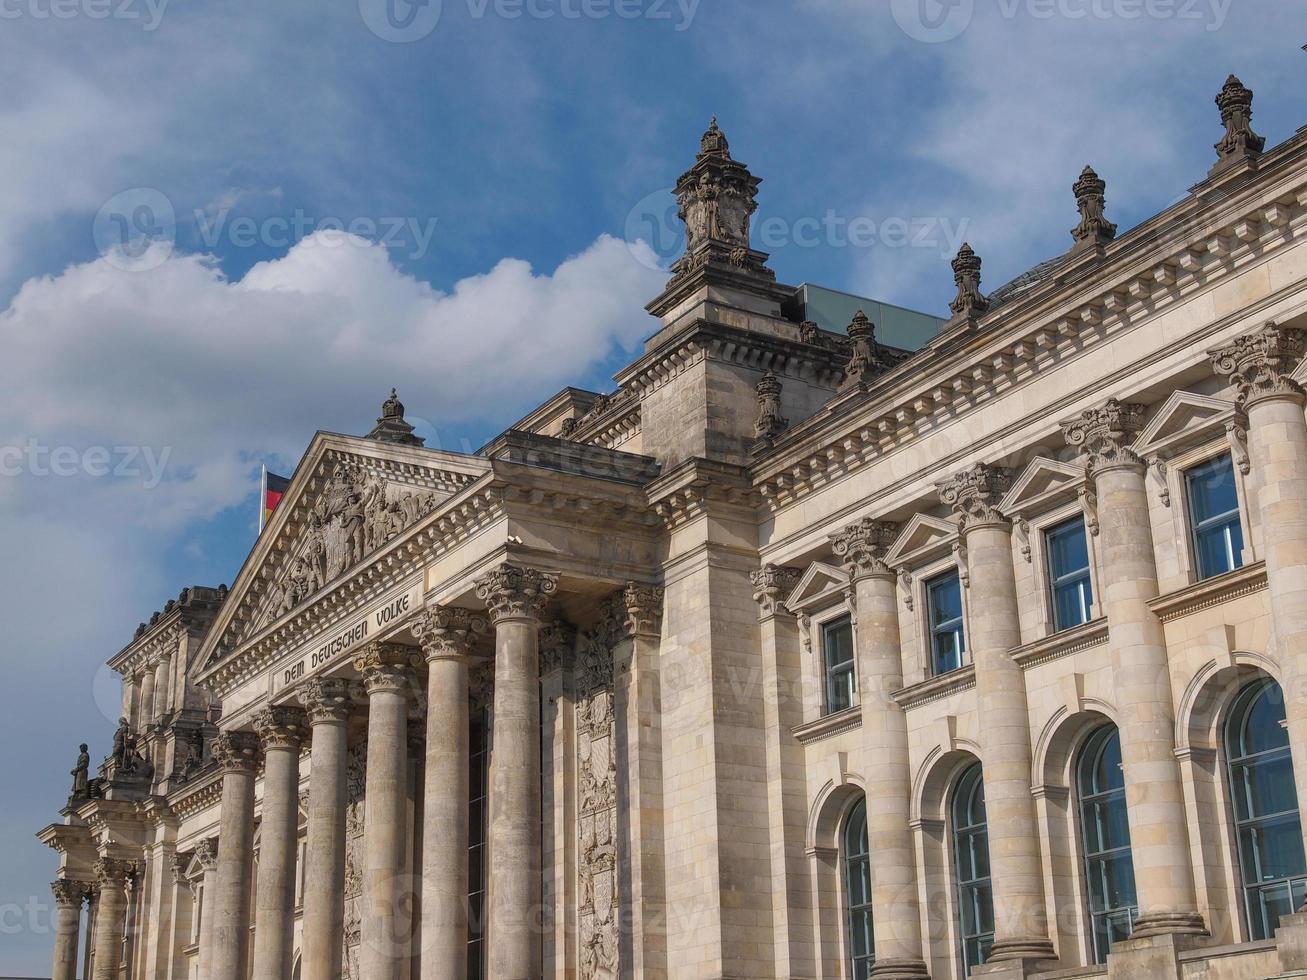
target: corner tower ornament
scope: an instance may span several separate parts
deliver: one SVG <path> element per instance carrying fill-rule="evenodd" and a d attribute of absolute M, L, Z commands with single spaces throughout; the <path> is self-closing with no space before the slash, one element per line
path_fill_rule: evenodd
<path fill-rule="evenodd" d="M 1083 450 L 1088 455 L 1088 469 L 1090 473 L 1116 467 L 1144 467 L 1144 461 L 1131 447 L 1135 439 L 1144 426 L 1145 405 L 1125 403 L 1113 398 L 1100 408 L 1087 410 L 1077 419 L 1062 424 L 1063 433 L 1069 445 Z"/>
<path fill-rule="evenodd" d="M 952 263 L 957 294 L 950 305 L 955 321 L 972 320 L 989 309 L 990 301 L 980 291 L 982 261 L 969 244 L 964 242 Z"/>
<path fill-rule="evenodd" d="M 773 373 L 769 372 L 755 385 L 758 404 L 758 415 L 755 425 L 755 435 L 759 441 L 755 449 L 769 449 L 774 442 L 789 426 L 789 422 L 780 413 L 780 396 L 783 389 L 780 382 Z"/>
<path fill-rule="evenodd" d="M 556 575 L 505 563 L 477 581 L 475 588 L 477 596 L 486 602 L 492 623 L 507 619 L 541 619 L 550 599 L 558 588 Z"/>
<path fill-rule="evenodd" d="M 714 262 L 725 263 L 739 270 L 774 281 L 775 274 L 764 266 L 766 255 L 750 248 L 750 221 L 757 208 L 756 195 L 762 180 L 750 173 L 747 167 L 731 157 L 728 141 L 714 117 L 701 142 L 701 150 L 693 167 L 680 177 L 675 188 L 679 218 L 685 223 L 687 238 L 686 254 L 673 265 L 674 280 L 684 278 Z"/>
<path fill-rule="evenodd" d="M 891 363 L 875 339 L 875 326 L 862 310 L 858 310 L 847 329 L 850 340 L 851 355 L 846 371 L 846 376 L 841 385 L 841 390 L 865 384 L 873 377 L 887 369 Z"/>
<path fill-rule="evenodd" d="M 1086 166 L 1073 187 L 1081 221 L 1071 233 L 1076 243 L 1072 250 L 1077 252 L 1115 240 L 1118 227 L 1105 218 L 1105 196 L 1106 184 L 1090 166 Z"/>
<path fill-rule="evenodd" d="M 941 502 L 952 509 L 958 519 L 959 527 L 962 532 L 973 526 L 987 524 L 1010 524 L 1009 519 L 999 511 L 999 504 L 1011 486 L 1011 473 L 1005 468 L 983 464 L 978 465 L 957 474 L 953 479 L 937 485 Z"/>
<path fill-rule="evenodd" d="M 1219 159 L 1212 169 L 1213 174 L 1261 154 L 1265 146 L 1265 138 L 1256 134 L 1251 127 L 1253 93 L 1232 73 L 1216 98 L 1226 132 L 1224 136 L 1215 146 Z"/>
<path fill-rule="evenodd" d="M 836 557 L 840 558 L 851 580 L 872 576 L 896 578 L 896 573 L 885 563 L 885 557 L 901 530 L 896 523 L 864 518 L 831 537 L 832 549 Z"/>
<path fill-rule="evenodd" d="M 1209 352 L 1215 373 L 1230 377 L 1238 390 L 1238 400 L 1245 408 L 1263 399 L 1290 398 L 1300 401 L 1304 399 L 1304 388 L 1291 376 L 1302 360 L 1307 344 L 1307 332 L 1296 328 L 1283 327 L 1272 321 L 1255 331 L 1237 338 L 1233 342 Z"/>
<path fill-rule="evenodd" d="M 398 399 L 396 389 L 392 388 L 390 395 L 383 404 L 381 415 L 372 431 L 368 434 L 368 438 L 378 441 L 402 445 L 423 446 L 425 442 L 424 438 L 415 435 L 413 426 L 406 421 L 404 404 Z"/>

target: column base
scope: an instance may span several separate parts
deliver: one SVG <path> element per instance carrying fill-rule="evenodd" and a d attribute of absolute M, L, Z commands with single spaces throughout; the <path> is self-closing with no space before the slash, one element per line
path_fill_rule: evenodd
<path fill-rule="evenodd" d="M 1307 912 L 1300 912 L 1282 918 L 1275 933 L 1280 969 L 1290 976 L 1295 975 L 1296 971 L 1307 971 Z"/>
<path fill-rule="evenodd" d="M 1132 930 L 1132 939 L 1144 939 L 1167 935 L 1206 937 L 1208 932 L 1201 914 L 1194 912 L 1163 911 L 1148 913 L 1137 919 Z"/>
<path fill-rule="evenodd" d="M 1129 939 L 1114 944 L 1107 959 L 1109 980 L 1183 980 L 1183 973 L 1179 958 L 1181 953 L 1201 945 L 1201 937 L 1194 934 L 1184 934 L 1175 932 L 1146 937 L 1133 936 Z"/>
<path fill-rule="evenodd" d="M 1059 965 L 1054 947 L 1050 940 L 1042 937 L 1023 937 L 997 941 L 992 945 L 986 964 L 972 969 L 972 976 L 983 976 L 1001 980 L 1023 980 L 1031 975 L 1056 969 Z"/>
<path fill-rule="evenodd" d="M 904 958 L 887 958 L 876 962 L 869 973 L 873 980 L 930 980 L 930 975 L 925 963 L 921 960 Z"/>

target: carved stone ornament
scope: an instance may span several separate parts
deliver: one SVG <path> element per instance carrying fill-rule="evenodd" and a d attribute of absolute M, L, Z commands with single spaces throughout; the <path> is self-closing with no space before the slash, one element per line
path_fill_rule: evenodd
<path fill-rule="evenodd" d="M 1225 130 L 1224 136 L 1215 146 L 1219 158 L 1217 168 L 1260 154 L 1265 149 L 1265 139 L 1254 132 L 1251 127 L 1253 93 L 1232 73 L 1216 98 Z"/>
<path fill-rule="evenodd" d="M 882 373 L 892 365 L 892 361 L 885 355 L 875 338 L 875 326 L 862 310 L 858 310 L 847 329 L 850 342 L 850 359 L 846 368 L 845 378 L 841 386 L 842 389 L 865 384 L 874 376 Z"/>
<path fill-rule="evenodd" d="M 413 619 L 412 629 L 428 661 L 443 659 L 464 658 L 468 656 L 477 637 L 485 633 L 489 627 L 485 617 L 476 612 L 460 608 L 430 604 Z"/>
<path fill-rule="evenodd" d="M 938 485 L 941 502 L 952 508 L 962 531 L 971 526 L 996 523 L 1009 524 L 1007 517 L 999 511 L 999 505 L 1011 486 L 1011 475 L 1009 471 L 1001 467 L 978 464 L 970 469 L 959 473 L 951 480 Z"/>
<path fill-rule="evenodd" d="M 980 291 L 982 261 L 968 243 L 964 243 L 952 263 L 957 294 L 950 304 L 950 308 L 956 319 L 965 319 L 975 317 L 989 310 L 990 301 Z"/>
<path fill-rule="evenodd" d="M 271 749 L 299 749 L 308 733 L 308 722 L 306 712 L 298 707 L 286 705 L 264 707 L 253 717 L 253 724 L 265 752 Z"/>
<path fill-rule="evenodd" d="M 347 683 L 343 679 L 315 677 L 309 679 L 299 693 L 300 700 L 307 712 L 311 724 L 330 722 L 344 722 L 348 720 L 351 706 Z"/>
<path fill-rule="evenodd" d="M 58 879 L 51 883 L 52 892 L 57 906 L 63 908 L 80 909 L 85 900 L 89 897 L 91 889 L 89 883 L 68 879 Z"/>
<path fill-rule="evenodd" d="M 120 859 L 101 857 L 94 863 L 94 870 L 97 880 L 102 887 L 123 887 L 136 871 L 136 865 L 132 861 Z"/>
<path fill-rule="evenodd" d="M 169 863 L 169 867 L 174 885 L 190 888 L 190 881 L 186 873 L 189 862 L 188 856 L 181 853 L 173 853 Z"/>
<path fill-rule="evenodd" d="M 277 584 L 277 599 L 266 618 L 274 619 L 291 611 L 367 555 L 383 546 L 434 509 L 438 501 L 433 491 L 413 491 L 392 497 L 387 480 L 338 462 L 308 517 L 307 531 Z"/>
<path fill-rule="evenodd" d="M 1078 249 L 1106 243 L 1115 239 L 1118 227 L 1105 218 L 1105 196 L 1106 184 L 1090 166 L 1086 166 L 1073 188 L 1081 221 L 1071 233 L 1077 244 Z"/>
<path fill-rule="evenodd" d="M 1113 398 L 1100 408 L 1086 410 L 1079 418 L 1062 424 L 1063 433 L 1069 445 L 1082 450 L 1088 457 L 1088 468 L 1091 473 L 1115 466 L 1143 467 L 1145 463 L 1131 447 L 1144 425 L 1145 405 L 1125 403 Z"/>
<path fill-rule="evenodd" d="M 217 865 L 218 843 L 216 838 L 202 840 L 196 847 L 195 855 L 201 866 L 206 872 L 215 870 Z"/>
<path fill-rule="evenodd" d="M 405 420 L 405 406 L 398 398 L 396 389 L 392 388 L 389 396 L 383 404 L 381 414 L 373 430 L 369 433 L 368 438 L 379 441 L 402 445 L 423 446 L 426 440 L 414 434 L 414 427 Z"/>
<path fill-rule="evenodd" d="M 896 523 L 864 518 L 831 537 L 833 554 L 840 559 L 851 580 L 874 575 L 893 578 L 896 573 L 885 564 L 885 557 L 899 534 L 901 528 Z"/>
<path fill-rule="evenodd" d="M 375 642 L 368 645 L 361 654 L 354 659 L 353 665 L 362 676 L 364 686 L 368 694 L 386 693 L 409 694 L 413 686 L 413 669 L 421 660 L 414 648 L 402 644 L 385 642 Z"/>
<path fill-rule="evenodd" d="M 790 422 L 780 414 L 780 396 L 784 387 L 773 373 L 767 372 L 756 386 L 758 405 L 758 414 L 755 425 L 755 434 L 760 441 L 770 444 L 788 428 Z"/>
<path fill-rule="evenodd" d="M 219 734 L 213 741 L 213 756 L 222 772 L 238 771 L 253 772 L 257 769 L 260 753 L 260 739 L 255 733 L 240 731 L 227 731 Z"/>
<path fill-rule="evenodd" d="M 1301 329 L 1284 327 L 1271 321 L 1257 330 L 1237 338 L 1229 344 L 1208 352 L 1217 375 L 1228 376 L 1238 389 L 1238 400 L 1245 408 L 1267 398 L 1292 398 L 1300 400 L 1305 396 L 1302 386 L 1290 376 L 1302 360 L 1307 334 Z"/>
<path fill-rule="evenodd" d="M 625 630 L 631 637 L 640 636 L 656 637 L 660 635 L 665 591 L 662 586 L 648 586 L 635 583 L 627 583 L 621 594 L 621 599 Z"/>
<path fill-rule="evenodd" d="M 541 619 L 550 599 L 558 588 L 557 575 L 505 563 L 479 579 L 475 586 L 478 597 L 486 602 L 492 623 L 508 619 Z"/>
<path fill-rule="evenodd" d="M 558 670 L 572 669 L 574 663 L 575 655 L 576 629 L 572 624 L 563 620 L 556 620 L 540 624 L 539 643 L 540 671 L 542 675 Z"/>
<path fill-rule="evenodd" d="M 796 587 L 803 574 L 801 569 L 768 564 L 750 574 L 754 587 L 753 598 L 760 606 L 761 613 L 764 617 L 774 615 L 794 615 L 784 604 L 784 599 L 790 595 Z"/>

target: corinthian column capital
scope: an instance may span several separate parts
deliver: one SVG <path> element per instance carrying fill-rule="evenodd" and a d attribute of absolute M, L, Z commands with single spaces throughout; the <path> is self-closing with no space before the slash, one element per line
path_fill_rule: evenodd
<path fill-rule="evenodd" d="M 557 575 L 505 563 L 488 573 L 475 583 L 476 595 L 487 603 L 491 621 L 495 623 L 510 619 L 524 619 L 539 620 L 543 616 L 550 597 L 558 590 Z"/>
<path fill-rule="evenodd" d="M 84 901 L 89 895 L 91 888 L 88 883 L 69 879 L 58 879 L 51 883 L 52 892 L 57 906 L 64 908 L 80 909 Z"/>
<path fill-rule="evenodd" d="M 228 731 L 219 734 L 213 743 L 213 756 L 220 769 L 225 772 L 254 772 L 257 768 L 260 752 L 260 739 L 255 733 L 240 731 Z"/>
<path fill-rule="evenodd" d="M 136 872 L 136 864 L 130 860 L 102 857 L 94 863 L 94 872 L 101 887 L 121 887 L 125 886 L 129 877 Z"/>
<path fill-rule="evenodd" d="M 999 505 L 1011 485 L 1011 473 L 1005 468 L 983 464 L 979 464 L 957 474 L 952 479 L 936 485 L 941 502 L 952 509 L 963 534 L 971 527 L 988 524 L 1010 524 L 1008 518 L 1000 512 Z"/>
<path fill-rule="evenodd" d="M 894 578 L 895 574 L 885 562 L 885 557 L 900 531 L 899 524 L 864 518 L 831 537 L 832 548 L 836 557 L 840 558 L 852 581 L 871 576 Z"/>
<path fill-rule="evenodd" d="M 793 591 L 802 575 L 802 570 L 795 568 L 768 564 L 750 574 L 754 589 L 753 598 L 761 606 L 761 613 L 764 617 L 776 615 L 793 615 L 784 604 L 784 599 Z"/>
<path fill-rule="evenodd" d="M 660 586 L 649 586 L 636 583 L 629 583 L 624 587 L 620 598 L 624 615 L 624 628 L 629 636 L 659 636 L 661 626 L 665 589 Z"/>
<path fill-rule="evenodd" d="M 303 709 L 289 705 L 267 706 L 254 716 L 253 724 L 265 752 L 271 749 L 299 749 L 307 732 L 307 716 Z"/>
<path fill-rule="evenodd" d="M 1145 463 L 1131 448 L 1138 434 L 1144 427 L 1145 406 L 1110 399 L 1102 407 L 1086 410 L 1079 418 L 1062 423 L 1063 434 L 1070 446 L 1084 450 L 1088 458 L 1089 471 L 1093 472 L 1115 467 L 1141 468 Z"/>
<path fill-rule="evenodd" d="M 195 855 L 205 872 L 215 871 L 217 864 L 218 840 L 214 838 L 208 838 L 201 841 L 195 849 Z"/>
<path fill-rule="evenodd" d="M 401 644 L 385 642 L 373 642 L 354 661 L 354 666 L 362 676 L 364 686 L 369 695 L 384 692 L 407 694 L 411 692 L 412 670 L 419 659 L 412 648 Z"/>
<path fill-rule="evenodd" d="M 1217 375 L 1228 376 L 1238 388 L 1240 401 L 1248 406 L 1265 399 L 1288 398 L 1301 402 L 1304 397 L 1303 387 L 1291 377 L 1302 359 L 1307 341 L 1307 333 L 1300 329 L 1283 327 L 1272 321 L 1222 347 L 1208 352 Z"/>
<path fill-rule="evenodd" d="M 413 631 L 428 662 L 445 659 L 459 659 L 468 657 L 476 637 L 486 632 L 488 625 L 485 617 L 467 609 L 430 604 L 413 620 Z"/>

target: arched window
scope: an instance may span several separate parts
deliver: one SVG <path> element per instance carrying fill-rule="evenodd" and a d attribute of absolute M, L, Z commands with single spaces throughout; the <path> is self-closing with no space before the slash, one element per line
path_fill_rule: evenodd
<path fill-rule="evenodd" d="M 994 919 L 984 791 L 981 765 L 977 762 L 964 771 L 956 787 L 952 808 L 953 835 L 960 910 L 960 927 L 964 967 L 967 972 L 986 961 L 994 936 Z"/>
<path fill-rule="evenodd" d="M 1104 963 L 1112 944 L 1129 937 L 1137 914 L 1137 900 L 1121 756 L 1119 730 L 1113 725 L 1106 725 L 1093 733 L 1082 748 L 1077 765 L 1077 782 L 1086 884 L 1088 892 L 1095 962 Z"/>
<path fill-rule="evenodd" d="M 862 798 L 850 812 L 845 824 L 843 842 L 848 918 L 849 951 L 852 980 L 865 980 L 870 977 L 874 959 L 874 944 L 870 861 L 867 835 L 866 802 Z"/>
<path fill-rule="evenodd" d="M 1225 739 L 1240 864 L 1251 939 L 1270 939 L 1283 915 L 1291 914 L 1307 900 L 1307 867 L 1288 734 L 1284 726 L 1285 710 L 1282 690 L 1276 682 L 1264 678 L 1247 686 L 1236 696 L 1226 728 Z"/>

